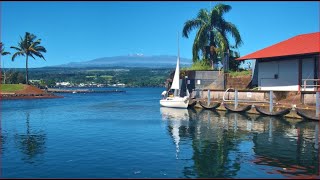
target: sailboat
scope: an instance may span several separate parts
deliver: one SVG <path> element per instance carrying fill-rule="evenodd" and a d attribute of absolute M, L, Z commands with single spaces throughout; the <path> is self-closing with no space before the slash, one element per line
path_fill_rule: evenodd
<path fill-rule="evenodd" d="M 162 96 L 163 94 L 163 98 L 160 101 L 160 105 L 165 107 L 180 108 L 187 108 L 189 103 L 189 92 L 187 87 L 186 90 L 186 96 L 182 97 L 180 95 L 181 91 L 180 82 L 180 64 L 179 40 L 179 36 L 178 38 L 178 54 L 176 68 L 172 84 L 168 91 L 163 91 Z M 168 94 L 171 91 L 169 90 L 173 90 L 174 91 L 173 96 Z"/>

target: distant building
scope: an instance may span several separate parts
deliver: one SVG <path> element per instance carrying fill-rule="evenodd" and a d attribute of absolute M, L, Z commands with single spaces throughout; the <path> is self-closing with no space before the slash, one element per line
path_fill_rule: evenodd
<path fill-rule="evenodd" d="M 56 86 L 70 86 L 72 84 L 69 82 L 58 82 L 57 81 Z"/>
<path fill-rule="evenodd" d="M 292 91 L 316 91 L 316 85 L 320 85 L 320 66 L 319 62 L 320 44 L 320 32 L 315 32 L 317 33 L 302 34 L 260 50 L 237 59 L 235 60 L 256 60 L 253 72 L 252 83 L 258 86 L 260 90 Z"/>

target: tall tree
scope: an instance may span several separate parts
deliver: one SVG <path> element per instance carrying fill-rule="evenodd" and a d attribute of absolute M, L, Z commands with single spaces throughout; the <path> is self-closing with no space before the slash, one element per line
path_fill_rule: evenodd
<path fill-rule="evenodd" d="M 26 56 L 26 84 L 29 84 L 28 77 L 28 60 L 29 56 L 35 59 L 34 55 L 45 60 L 44 56 L 41 54 L 46 52 L 46 49 L 42 46 L 40 46 L 41 40 L 42 39 L 37 39 L 37 37 L 35 35 L 28 32 L 26 32 L 24 38 L 20 37 L 20 42 L 19 42 L 17 47 L 13 46 L 9 47 L 15 49 L 17 52 L 14 53 L 12 57 L 12 62 L 18 56 Z"/>
<path fill-rule="evenodd" d="M 2 56 L 10 54 L 10 52 L 6 52 L 4 49 L 4 45 L 1 41 L 0 43 L 1 55 Z"/>
<path fill-rule="evenodd" d="M 1 42 L 0 42 L 1 56 L 4 56 L 10 54 L 10 52 L 6 52 L 4 49 L 4 44 Z M 4 66 L 1 67 L 3 68 L 1 68 L 3 72 L 3 84 L 7 83 L 6 82 L 6 72 L 4 68 Z"/>
<path fill-rule="evenodd" d="M 208 60 L 209 55 L 211 67 L 214 68 L 213 66 L 216 62 L 218 56 L 223 57 L 225 52 L 230 52 L 230 49 L 237 48 L 242 44 L 242 40 L 239 32 L 237 28 L 233 23 L 229 22 L 224 19 L 223 15 L 231 10 L 231 6 L 223 4 L 217 4 L 210 12 L 206 9 L 200 9 L 200 10 L 196 18 L 186 21 L 183 30 L 183 37 L 188 38 L 191 31 L 197 28 L 197 32 L 194 40 L 193 47 L 193 62 L 199 61 L 199 53 L 201 52 L 204 60 Z M 235 44 L 231 45 L 228 35 L 231 35 L 235 42 Z"/>

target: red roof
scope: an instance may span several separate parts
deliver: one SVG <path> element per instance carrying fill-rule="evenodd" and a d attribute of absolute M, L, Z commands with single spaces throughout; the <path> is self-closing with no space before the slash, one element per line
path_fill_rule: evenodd
<path fill-rule="evenodd" d="M 260 50 L 242 57 L 235 59 L 238 60 L 257 59 L 273 57 L 277 57 L 295 55 L 307 54 L 316 53 L 320 53 L 320 32 L 315 32 L 317 33 L 312 33 L 299 35 L 284 41 L 278 43 Z"/>

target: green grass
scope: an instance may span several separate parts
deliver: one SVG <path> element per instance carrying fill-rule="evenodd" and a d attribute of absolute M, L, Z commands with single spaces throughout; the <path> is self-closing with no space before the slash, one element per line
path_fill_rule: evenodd
<path fill-rule="evenodd" d="M 246 76 L 251 75 L 251 71 L 245 70 L 243 71 L 230 71 L 229 74 L 232 78 L 233 77 Z"/>
<path fill-rule="evenodd" d="M 25 89 L 24 88 L 24 85 L 22 84 L 2 84 L 0 85 L 1 89 L 1 92 L 15 92 L 21 90 Z"/>

